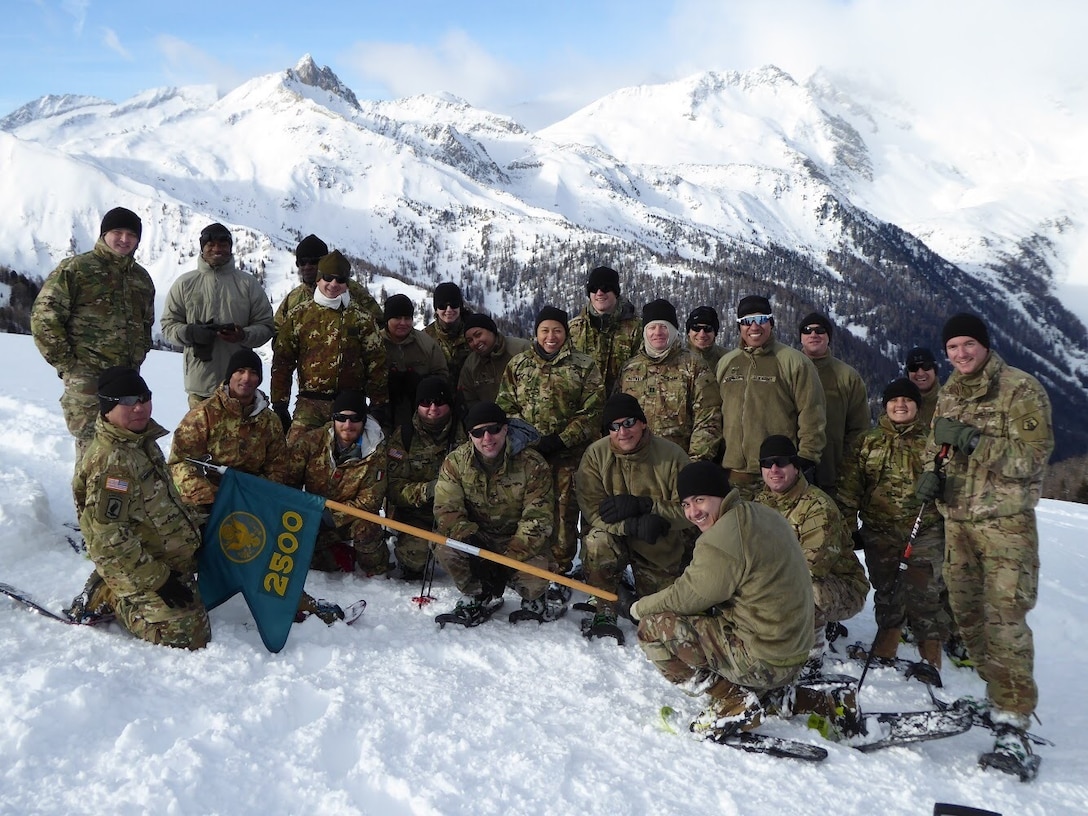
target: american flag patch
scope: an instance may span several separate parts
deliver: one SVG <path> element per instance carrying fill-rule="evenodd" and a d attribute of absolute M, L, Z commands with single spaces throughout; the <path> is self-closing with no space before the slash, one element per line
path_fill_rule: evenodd
<path fill-rule="evenodd" d="M 105 488 L 111 491 L 126 493 L 129 491 L 129 483 L 127 480 L 114 477 L 107 477 Z"/>

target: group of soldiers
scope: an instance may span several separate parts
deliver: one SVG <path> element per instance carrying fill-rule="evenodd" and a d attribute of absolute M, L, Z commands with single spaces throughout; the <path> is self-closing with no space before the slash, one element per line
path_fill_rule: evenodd
<path fill-rule="evenodd" d="M 444 620 L 474 627 L 494 614 L 510 586 L 521 599 L 511 620 L 553 621 L 565 613 L 572 594 L 562 578 L 580 577 L 603 592 L 582 604 L 584 635 L 624 642 L 619 617 L 637 621 L 640 646 L 668 680 L 710 701 L 691 729 L 699 734 L 753 728 L 770 709 L 770 695 L 820 669 L 827 635 L 861 610 L 872 581 L 878 626 L 873 657 L 892 659 L 906 630 L 916 639 L 921 657 L 939 666 L 946 641 L 957 640 L 984 680 L 1001 730 L 995 752 L 1030 752 L 1023 734 L 1036 703 L 1031 632 L 1024 618 L 1035 602 L 1039 550 L 1034 513 L 1053 440 L 1049 402 L 1041 384 L 992 352 L 987 326 L 966 312 L 948 319 L 941 339 L 954 372 L 941 387 L 935 354 L 921 346 L 907 353 L 904 376 L 885 387 L 879 421 L 870 429 L 867 393 L 860 374 L 831 353 L 834 323 L 815 311 L 798 324 L 798 349 L 779 340 L 771 302 L 762 295 L 747 295 L 736 305 L 736 342 L 723 346 L 718 309 L 699 304 L 681 327 L 674 304 L 653 299 L 637 314 L 614 269 L 600 265 L 587 275 L 585 305 L 574 318 L 557 306 L 542 307 L 529 340 L 504 335 L 490 316 L 469 310 L 456 283 L 440 283 L 433 292 L 434 322 L 414 329 L 415 305 L 399 293 L 379 305 L 353 275 L 349 260 L 312 234 L 298 244 L 294 257 L 301 281 L 274 312 L 257 279 L 235 268 L 230 230 L 216 223 L 201 231 L 198 268 L 176 279 L 165 301 L 161 334 L 184 351 L 184 383 L 190 409 L 176 430 L 168 459 L 154 441 L 166 433 L 151 417 L 151 394 L 138 372 L 150 344 L 155 288 L 134 257 L 143 226 L 137 214 L 118 207 L 105 215 L 94 251 L 67 259 L 49 276 L 31 312 L 34 341 L 65 382 L 61 405 L 77 446 L 74 492 L 82 532 L 96 569 L 70 611 L 77 617 L 112 611 L 128 630 L 153 642 L 199 649 L 211 634 L 196 582 L 195 552 L 216 491 L 215 464 L 236 468 L 540 568 L 532 575 L 402 532 L 391 549 L 378 522 L 327 510 L 311 567 L 419 580 L 437 560 L 462 594 Z M 255 349 L 272 340 L 270 398 L 259 389 L 265 373 Z M 334 621 L 339 610 L 304 594 L 300 609 Z M 915 554 L 901 565 L 908 538 Z"/>

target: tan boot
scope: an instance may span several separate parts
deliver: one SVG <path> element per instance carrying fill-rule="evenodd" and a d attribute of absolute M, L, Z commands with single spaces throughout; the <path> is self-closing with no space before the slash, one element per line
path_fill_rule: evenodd
<path fill-rule="evenodd" d="M 761 724 L 764 711 L 757 695 L 753 692 L 723 679 L 707 690 L 709 698 L 707 707 L 690 725 L 690 730 L 699 737 L 705 738 L 715 734 L 726 734 L 752 730 Z"/>
<path fill-rule="evenodd" d="M 901 635 L 901 628 L 894 628 L 879 631 L 872 648 L 873 658 L 877 660 L 893 660 L 897 655 L 897 650 Z"/>
<path fill-rule="evenodd" d="M 932 665 L 939 670 L 942 664 L 942 645 L 940 640 L 925 640 L 918 643 L 918 648 L 919 654 L 922 660 Z"/>

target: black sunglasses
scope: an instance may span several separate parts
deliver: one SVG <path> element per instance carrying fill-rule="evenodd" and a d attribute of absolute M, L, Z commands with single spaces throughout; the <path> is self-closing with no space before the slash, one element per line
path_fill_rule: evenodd
<path fill-rule="evenodd" d="M 825 327 L 817 325 L 812 325 L 810 326 L 806 326 L 801 328 L 800 332 L 802 335 L 806 335 L 814 333 L 819 335 L 823 335 L 827 333 L 827 331 Z"/>
<path fill-rule="evenodd" d="M 601 293 L 608 293 L 614 291 L 609 285 L 600 285 L 596 286 L 587 286 L 588 294 Z"/>
<path fill-rule="evenodd" d="M 718 331 L 711 326 L 706 324 L 694 324 L 689 327 L 689 331 L 697 333 L 715 333 Z"/>
<path fill-rule="evenodd" d="M 788 456 L 774 456 L 760 459 L 759 462 L 761 468 L 766 469 L 770 469 L 776 466 L 781 469 L 782 469 L 793 463 L 793 458 Z"/>
<path fill-rule="evenodd" d="M 461 304 L 457 303 L 444 303 L 440 304 L 436 304 L 434 309 L 438 310 L 457 309 L 461 308 Z"/>
<path fill-rule="evenodd" d="M 495 423 L 475 428 L 469 430 L 470 435 L 477 439 L 482 439 L 486 433 L 494 436 L 498 435 L 504 428 L 504 424 Z"/>
<path fill-rule="evenodd" d="M 361 423 L 365 421 L 365 418 L 356 414 L 336 413 L 332 415 L 333 420 L 338 422 Z"/>
<path fill-rule="evenodd" d="M 913 373 L 917 372 L 919 370 L 925 370 L 927 371 L 934 370 L 935 366 L 933 363 L 925 362 L 921 362 L 919 363 L 912 363 L 907 365 L 908 372 Z"/>
<path fill-rule="evenodd" d="M 349 281 L 347 276 L 332 275 L 328 274 L 323 274 L 321 279 L 327 282 L 335 282 L 339 284 L 345 284 Z"/>
<path fill-rule="evenodd" d="M 418 402 L 418 407 L 429 407 L 447 405 L 450 403 L 445 399 L 423 399 Z"/>
<path fill-rule="evenodd" d="M 141 395 L 126 396 L 120 397 L 111 397 L 99 394 L 99 398 L 127 407 L 133 407 L 138 404 L 144 404 L 152 400 L 152 393 L 149 391 Z"/>
<path fill-rule="evenodd" d="M 625 429 L 629 429 L 634 426 L 638 419 L 634 417 L 630 417 L 625 419 L 609 423 L 608 427 L 610 431 L 616 432 L 622 428 Z"/>

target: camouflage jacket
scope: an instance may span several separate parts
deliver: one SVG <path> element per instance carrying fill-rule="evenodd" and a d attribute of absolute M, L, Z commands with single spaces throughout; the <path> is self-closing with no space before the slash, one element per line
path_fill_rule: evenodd
<path fill-rule="evenodd" d="M 245 411 L 237 399 L 230 397 L 227 386 L 222 385 L 210 397 L 185 415 L 174 433 L 168 461 L 175 485 L 183 501 L 192 505 L 206 505 L 214 502 L 219 480 L 217 474 L 205 475 L 199 467 L 186 462 L 186 458 L 200 459 L 208 455 L 212 463 L 226 466 L 279 483 L 286 482 L 288 463 L 287 448 L 280 419 L 269 409 L 266 396 L 257 390 L 255 404 Z"/>
<path fill-rule="evenodd" d="M 374 514 L 379 514 L 387 494 L 387 459 L 383 436 L 377 421 L 368 417 L 358 442 L 358 458 L 351 458 L 338 464 L 335 458 L 334 428 L 332 422 L 305 433 L 289 451 L 289 464 L 287 483 L 301 488 L 310 493 Z M 363 541 L 372 540 L 381 534 L 380 524 L 339 511 L 332 511 L 337 528 L 350 528 L 350 538 Z"/>
<path fill-rule="evenodd" d="M 478 532 L 496 546 L 518 561 L 549 553 L 555 510 L 555 500 L 551 467 L 535 450 L 526 447 L 530 438 L 514 432 L 515 426 L 511 422 L 502 459 L 491 470 L 482 464 L 470 440 L 457 447 L 442 463 L 435 492 L 434 511 L 438 531 L 444 536 L 461 541 Z"/>
<path fill-rule="evenodd" d="M 843 464 L 836 497 L 848 524 L 858 514 L 867 530 L 902 540 L 905 545 L 921 505 L 915 495 L 915 485 L 924 467 L 923 457 L 930 428 L 919 419 L 907 424 L 893 423 L 886 414 L 879 419 L 877 426 L 862 436 Z M 923 516 L 921 531 L 944 524 L 936 507 L 930 504 Z"/>
<path fill-rule="evenodd" d="M 569 321 L 569 342 L 574 350 L 590 356 L 596 363 L 602 375 L 606 393 L 611 393 L 620 370 L 625 362 L 637 353 L 643 341 L 643 329 L 641 319 L 636 315 L 634 305 L 624 297 L 620 297 L 613 312 L 603 315 L 596 314 L 587 303 L 578 315 Z"/>
<path fill-rule="evenodd" d="M 498 334 L 493 349 L 485 355 L 471 353 L 462 367 L 457 385 L 459 403 L 462 416 L 473 406 L 480 402 L 495 401 L 499 391 L 501 379 L 508 363 L 515 356 L 531 348 L 531 342 L 527 340 Z"/>
<path fill-rule="evenodd" d="M 662 359 L 654 360 L 642 350 L 622 367 L 616 382 L 615 390 L 629 394 L 637 398 L 655 435 L 671 441 L 686 450 L 691 460 L 716 460 L 720 453 L 722 419 L 721 412 L 721 397 L 716 380 L 700 356 L 677 345 Z"/>
<path fill-rule="evenodd" d="M 460 373 L 465 362 L 472 354 L 464 334 L 463 325 L 463 317 L 471 313 L 466 307 L 462 307 L 460 316 L 451 329 L 447 331 L 436 318 L 422 330 L 425 334 L 435 340 L 446 358 L 450 381 L 454 386 L 458 382 Z"/>
<path fill-rule="evenodd" d="M 312 301 L 315 286 L 301 283 L 285 296 L 275 311 L 274 322 L 276 333 L 280 331 L 289 311 L 299 305 Z M 373 318 L 376 326 L 383 323 L 383 312 L 381 308 L 364 285 L 350 277 L 347 284 L 347 290 L 350 297 L 350 302 L 359 306 Z"/>
<path fill-rule="evenodd" d="M 573 351 L 567 343 L 550 362 L 537 353 L 535 345 L 511 359 L 503 374 L 496 402 L 509 416 L 517 417 L 534 426 L 541 435 L 557 433 L 567 448 L 560 455 L 576 465 L 586 445 L 601 437 L 600 422 L 605 399 L 604 384 L 596 363 L 587 355 Z"/>
<path fill-rule="evenodd" d="M 863 596 L 868 590 L 868 582 L 863 569 L 853 550 L 852 537 L 834 500 L 819 488 L 810 485 L 802 474 L 798 474 L 798 481 L 791 489 L 781 494 L 772 493 L 765 485 L 758 493 L 755 500 L 781 513 L 790 523 L 801 546 L 813 581 L 817 582 L 830 575 L 834 575 L 856 587 Z"/>
<path fill-rule="evenodd" d="M 411 421 L 416 409 L 415 395 L 417 386 L 422 378 L 429 375 L 440 375 L 449 382 L 449 369 L 446 357 L 438 343 L 423 331 L 413 329 L 404 341 L 396 342 L 389 336 L 388 331 L 382 331 L 381 335 L 385 346 L 389 394 L 389 402 L 393 412 L 395 426 Z"/>
<path fill-rule="evenodd" d="M 1034 508 L 1039 501 L 1046 464 L 1054 448 L 1054 439 L 1050 400 L 1043 386 L 1031 375 L 1008 365 L 993 350 L 982 370 L 966 377 L 954 372 L 942 388 L 934 416 L 955 419 L 977 428 L 982 433 L 977 446 L 971 455 L 955 450 L 943 469 L 946 476 L 944 500 L 937 503 L 946 518 L 964 521 L 1009 516 Z M 933 463 L 938 448 L 930 436 L 925 456 L 926 463 Z"/>
<path fill-rule="evenodd" d="M 152 420 L 142 434 L 124 430 L 99 417 L 96 421 L 95 435 L 73 480 L 73 490 L 80 513 L 80 528 L 97 572 L 114 592 L 122 596 L 155 590 L 165 582 L 171 570 L 191 574 L 195 569 L 195 554 L 201 542 L 200 533 L 175 489 L 157 440 L 168 432 Z"/>
<path fill-rule="evenodd" d="M 826 441 L 816 472 L 816 481 L 822 488 L 831 492 L 835 490 L 843 460 L 862 434 L 870 429 L 871 423 L 866 386 L 860 375 L 855 369 L 830 354 L 813 360 L 824 392 L 826 419 L 825 429 Z"/>
<path fill-rule="evenodd" d="M 430 513 L 433 500 L 427 497 L 431 483 L 437 479 L 442 462 L 450 451 L 455 433 L 453 417 L 438 431 L 432 431 L 423 424 L 417 413 L 413 418 L 410 427 L 402 424 L 393 432 L 388 445 L 389 473 L 389 503 L 396 507 L 417 508 Z"/>
<path fill-rule="evenodd" d="M 918 418 L 927 428 L 931 426 L 941 388 L 939 380 L 927 394 L 922 395 L 922 402 L 919 408 Z"/>
<path fill-rule="evenodd" d="M 363 390 L 374 405 L 388 402 L 386 354 L 378 327 L 367 311 L 352 300 L 346 308 L 330 309 L 311 299 L 290 309 L 274 342 L 270 384 L 272 404 L 290 401 L 292 376 L 297 369 L 300 393 L 324 395 L 314 399 L 330 399 L 341 390 L 354 389 Z"/>
<path fill-rule="evenodd" d="M 759 448 L 769 435 L 783 434 L 795 442 L 802 457 L 818 463 L 825 446 L 825 405 L 823 392 L 815 366 L 804 354 L 779 342 L 772 337 L 767 344 L 759 348 L 739 347 L 728 352 L 719 362 L 716 375 L 720 387 L 725 451 L 722 463 L 724 467 L 759 475 Z"/>
<path fill-rule="evenodd" d="M 743 501 L 735 489 L 722 502 L 719 520 L 697 539 L 691 563 L 671 586 L 637 601 L 637 612 L 640 617 L 666 611 L 686 616 L 706 614 L 724 617 L 728 628 L 742 641 L 749 657 L 780 667 L 803 665 L 814 642 L 814 602 L 811 577 L 791 526 L 780 514 L 756 502 Z"/>
<path fill-rule="evenodd" d="M 223 381 L 230 358 L 240 347 L 257 348 L 271 340 L 274 331 L 273 312 L 268 298 L 261 284 L 253 275 L 237 270 L 233 260 L 215 269 L 200 257 L 196 269 L 180 276 L 171 287 L 167 295 L 160 322 L 163 335 L 167 342 L 184 349 L 184 388 L 190 394 L 209 397 Z M 241 343 L 229 343 L 217 338 L 212 344 L 210 361 L 199 360 L 195 354 L 188 328 L 189 324 L 209 321 L 218 324 L 232 323 L 243 328 L 244 337 Z"/>
<path fill-rule="evenodd" d="M 115 364 L 139 369 L 152 343 L 151 331 L 154 318 L 155 287 L 147 271 L 130 256 L 123 257 L 112 251 L 100 237 L 92 251 L 63 260 L 46 279 L 31 309 L 31 332 L 41 355 L 66 379 L 80 380 L 92 387 L 101 372 Z"/>
<path fill-rule="evenodd" d="M 715 344 L 706 349 L 698 349 L 693 346 L 688 347 L 691 352 L 701 357 L 707 365 L 711 372 L 715 372 L 718 361 L 728 352 L 723 346 Z"/>

